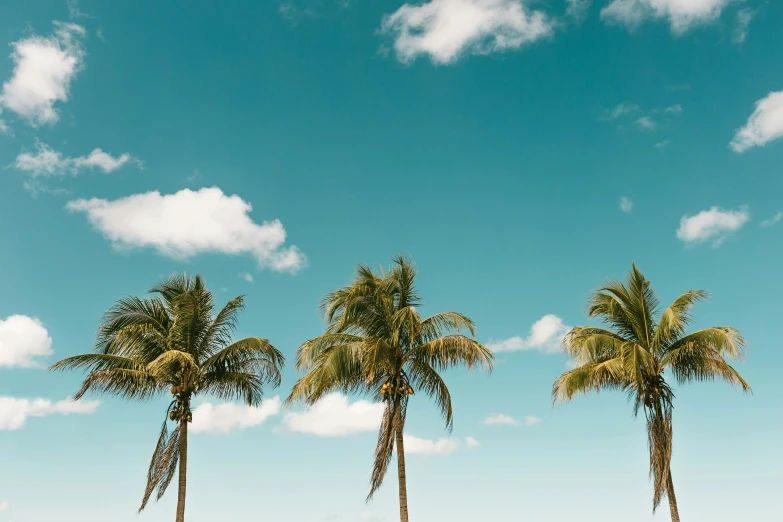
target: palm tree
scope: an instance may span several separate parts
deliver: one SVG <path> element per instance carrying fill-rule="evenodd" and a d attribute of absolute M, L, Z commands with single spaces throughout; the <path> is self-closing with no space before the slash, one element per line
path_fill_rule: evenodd
<path fill-rule="evenodd" d="M 225 400 L 241 400 L 251 406 L 258 405 L 263 397 L 263 386 L 269 384 L 275 387 L 280 384 L 284 356 L 265 339 L 250 337 L 231 343 L 232 335 L 244 305 L 242 296 L 230 300 L 216 315 L 211 292 L 207 290 L 201 277 L 182 274 L 169 278 L 150 291 L 155 297 L 143 299 L 131 296 L 118 300 L 103 316 L 93 353 L 69 357 L 52 366 L 53 370 L 82 369 L 90 371 L 74 399 L 78 400 L 91 390 L 120 396 L 127 399 L 146 400 L 170 392 L 172 396 L 148 470 L 146 487 L 139 512 L 144 509 L 153 491 L 157 489 L 156 501 L 162 497 L 178 469 L 179 488 L 176 521 L 184 522 L 187 464 L 188 423 L 192 422 L 191 401 L 195 395 L 212 395 Z M 167 424 L 169 420 L 176 422 L 179 427 L 170 433 Z"/>
<path fill-rule="evenodd" d="M 438 372 L 463 363 L 467 368 L 484 367 L 491 370 L 494 357 L 491 351 L 473 339 L 474 322 L 462 314 L 450 312 L 441 313 L 422 319 L 417 310 L 420 300 L 415 287 L 416 271 L 409 260 L 397 256 L 391 270 L 378 273 L 366 266 L 359 265 L 353 284 L 325 295 L 321 305 L 327 324 L 326 333 L 301 345 L 296 354 L 296 368 L 308 371 L 295 385 L 287 402 L 302 401 L 307 405 L 312 405 L 326 394 L 336 390 L 346 392 L 364 392 L 385 405 L 379 432 L 368 502 L 381 485 L 395 446 L 397 457 L 401 522 L 408 522 L 408 515 L 403 433 L 409 398 L 418 390 L 434 399 L 449 431 L 453 424 L 452 404 L 449 391 Z M 458 334 L 463 330 L 469 330 L 471 337 Z"/>
<path fill-rule="evenodd" d="M 642 409 L 647 422 L 650 471 L 654 484 L 653 513 L 664 496 L 668 495 L 672 521 L 680 522 L 670 467 L 672 448 L 672 415 L 674 394 L 666 379 L 666 370 L 680 384 L 696 381 L 722 379 L 747 391 L 751 390 L 749 385 L 723 357 L 739 359 L 744 355 L 745 341 L 738 330 L 723 326 L 707 328 L 686 335 L 692 305 L 708 297 L 707 292 L 695 290 L 685 292 L 659 315 L 657 296 L 634 263 L 625 283 L 613 281 L 593 293 L 589 301 L 588 317 L 601 319 L 610 329 L 584 326 L 573 327 L 564 339 L 564 348 L 574 360 L 576 367 L 564 373 L 555 381 L 552 392 L 554 401 L 569 401 L 578 394 L 607 389 L 623 390 L 633 402 L 635 416 Z"/>

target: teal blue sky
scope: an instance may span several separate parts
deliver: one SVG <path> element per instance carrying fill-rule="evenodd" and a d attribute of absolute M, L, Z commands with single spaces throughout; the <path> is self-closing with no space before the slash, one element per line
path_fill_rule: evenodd
<path fill-rule="evenodd" d="M 569 361 L 554 348 L 566 326 L 586 323 L 585 300 L 605 279 L 622 277 L 635 261 L 667 303 L 689 288 L 709 289 L 712 299 L 696 308 L 694 326 L 730 325 L 741 329 L 750 347 L 741 371 L 755 389 L 751 396 L 720 382 L 675 388 L 673 473 L 682 517 L 692 522 L 778 521 L 781 513 L 783 416 L 779 372 L 783 357 L 776 329 L 782 316 L 783 188 L 783 4 L 762 0 L 593 0 L 441 0 L 403 5 L 402 0 L 116 1 L 5 0 L 0 9 L 0 76 L 0 377 L 0 522 L 170 521 L 176 492 L 136 515 L 166 398 L 138 405 L 104 397 L 66 416 L 63 401 L 79 387 L 80 375 L 45 372 L 48 363 L 90 350 L 100 315 L 120 296 L 143 293 L 163 276 L 183 270 L 202 274 L 220 302 L 244 293 L 248 303 L 237 335 L 267 337 L 292 360 L 299 343 L 323 331 L 316 305 L 324 293 L 348 282 L 358 262 L 380 266 L 399 253 L 416 260 L 425 313 L 454 310 L 476 320 L 479 340 L 501 348 L 493 375 L 448 372 L 455 410 L 455 430 L 449 435 L 426 397 L 413 400 L 407 428 L 411 437 L 442 442 L 434 454 L 412 454 L 408 460 L 410 510 L 415 521 L 668 521 L 667 505 L 652 516 L 645 429 L 622 394 L 592 395 L 552 408 L 550 387 Z M 229 434 L 196 433 L 191 437 L 188 521 L 395 521 L 396 480 L 391 475 L 372 504 L 365 505 L 375 434 L 342 427 L 358 410 L 336 407 L 324 422 L 343 436 L 318 436 L 311 419 L 284 409 L 259 423 L 258 411 L 228 417 Z M 298 375 L 288 366 L 282 386 L 267 396 L 284 398 Z M 501 414 L 517 423 L 484 423 Z"/>

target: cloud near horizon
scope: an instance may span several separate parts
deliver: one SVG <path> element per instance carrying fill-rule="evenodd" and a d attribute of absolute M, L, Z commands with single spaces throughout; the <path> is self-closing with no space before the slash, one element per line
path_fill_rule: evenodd
<path fill-rule="evenodd" d="M 405 454 L 436 455 L 448 455 L 460 449 L 462 445 L 462 440 L 455 438 L 444 438 L 435 440 L 418 438 L 407 433 L 403 435 Z M 464 442 L 467 449 L 474 449 L 480 446 L 479 442 L 472 437 L 466 437 Z"/>
<path fill-rule="evenodd" d="M 561 318 L 552 314 L 547 314 L 533 324 L 527 337 L 516 336 L 503 340 L 497 341 L 491 340 L 485 345 L 495 352 L 523 351 L 536 350 L 545 353 L 561 353 L 561 341 L 569 331 L 571 327 L 565 324 Z"/>
<path fill-rule="evenodd" d="M 720 246 L 728 236 L 742 228 L 749 219 L 749 212 L 744 208 L 737 210 L 723 210 L 715 206 L 708 210 L 702 211 L 694 215 L 686 215 L 681 218 L 680 225 L 676 237 L 688 244 L 698 244 L 710 240 L 715 247 Z"/>
<path fill-rule="evenodd" d="M 193 411 L 193 420 L 191 430 L 195 433 L 205 433 L 215 435 L 225 435 L 236 429 L 240 430 L 263 424 L 267 419 L 278 414 L 283 406 L 278 395 L 272 398 L 264 400 L 259 406 L 248 406 L 243 404 L 225 403 L 214 405 L 208 402 L 200 404 Z"/>
<path fill-rule="evenodd" d="M 308 434 L 323 437 L 341 437 L 366 432 L 373 432 L 379 429 L 383 412 L 385 407 L 383 403 L 375 403 L 365 400 L 360 400 L 350 403 L 349 398 L 338 392 L 327 395 L 311 406 L 301 411 L 286 413 L 280 426 L 275 429 L 281 432 L 292 432 Z"/>
<path fill-rule="evenodd" d="M 381 26 L 381 32 L 394 37 L 394 49 L 400 62 L 411 62 L 421 55 L 427 55 L 435 64 L 451 64 L 466 54 L 486 54 L 516 49 L 533 42 L 550 37 L 554 31 L 555 23 L 542 11 L 531 10 L 524 0 L 432 0 L 418 5 L 405 4 L 393 13 L 385 16 Z"/>
<path fill-rule="evenodd" d="M 5 396 L 0 396 L 0 431 L 7 430 L 18 430 L 24 427 L 29 417 L 41 417 L 54 414 L 68 415 L 73 414 L 91 414 L 95 412 L 101 403 L 97 401 L 74 401 L 70 399 L 61 400 L 53 403 L 46 399 L 37 399 L 31 400 Z"/>
<path fill-rule="evenodd" d="M 306 257 L 294 246 L 285 247 L 286 232 L 280 220 L 266 221 L 259 225 L 248 216 L 253 207 L 237 195 L 227 196 L 218 186 L 196 190 L 184 189 L 176 193 L 163 195 L 157 191 L 133 195 L 111 201 L 99 198 L 71 200 L 66 207 L 69 211 L 85 213 L 92 226 L 106 237 L 118 251 L 152 247 L 162 255 L 177 259 L 187 259 L 201 253 L 252 254 L 260 267 L 282 272 L 296 272 L 306 264 Z"/>
<path fill-rule="evenodd" d="M 59 118 L 59 114 L 55 106 L 55 102 L 64 102 L 68 100 L 72 80 L 83 67 L 84 52 L 82 42 L 87 33 L 83 27 L 72 23 L 54 22 L 54 33 L 47 37 L 32 35 L 10 44 L 13 50 L 11 56 L 14 66 L 11 78 L 4 83 L 0 97 L 0 106 L 17 114 L 34 126 L 55 123 Z"/>

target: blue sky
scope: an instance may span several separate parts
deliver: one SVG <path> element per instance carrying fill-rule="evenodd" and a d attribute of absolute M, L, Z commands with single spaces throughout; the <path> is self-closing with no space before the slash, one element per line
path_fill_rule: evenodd
<path fill-rule="evenodd" d="M 176 492 L 135 515 L 166 399 L 138 405 L 98 396 L 76 405 L 67 401 L 81 380 L 78 374 L 48 374 L 44 367 L 61 358 L 90 350 L 99 318 L 117 297 L 142 294 L 160 278 L 181 269 L 202 274 L 220 301 L 245 293 L 248 305 L 237 334 L 267 337 L 291 359 L 298 345 L 323 331 L 316 307 L 322 294 L 348 282 L 358 262 L 379 266 L 398 253 L 410 255 L 418 266 L 425 313 L 453 309 L 476 320 L 479 340 L 500 350 L 493 376 L 453 371 L 446 376 L 454 398 L 455 430 L 448 436 L 431 403 L 416 397 L 409 415 L 409 504 L 414 520 L 517 522 L 668 520 L 666 505 L 653 518 L 644 428 L 620 394 L 592 395 L 552 409 L 550 386 L 568 363 L 555 345 L 569 325 L 584 324 L 586 296 L 606 279 L 622 277 L 635 260 L 666 302 L 692 287 L 711 291 L 711 300 L 697 307 L 694 327 L 729 324 L 742 330 L 750 349 L 741 371 L 755 390 L 750 396 L 719 382 L 676 388 L 673 474 L 681 512 L 686 520 L 774 522 L 780 515 L 782 415 L 778 371 L 783 361 L 775 328 L 781 317 L 783 106 L 783 4 L 761 0 L 443 0 L 406 4 L 399 1 L 332 0 L 243 2 L 6 0 L 0 18 L 0 83 L 0 522 L 171 520 Z M 283 384 L 258 411 L 204 399 L 191 436 L 188 521 L 393 521 L 396 516 L 396 479 L 391 475 L 373 503 L 365 505 L 378 407 L 358 397 L 335 397 L 309 412 L 279 408 L 297 374 L 287 367 Z"/>

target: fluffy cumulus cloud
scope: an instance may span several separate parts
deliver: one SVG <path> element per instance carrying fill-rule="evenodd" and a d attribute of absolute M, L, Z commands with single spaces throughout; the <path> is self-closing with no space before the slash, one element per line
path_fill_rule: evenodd
<path fill-rule="evenodd" d="M 708 210 L 702 211 L 694 215 L 686 215 L 681 218 L 680 225 L 676 236 L 687 244 L 696 244 L 711 241 L 714 246 L 718 246 L 731 234 L 742 228 L 749 219 L 749 212 L 744 208 L 737 210 L 723 210 L 717 207 L 713 207 Z"/>
<path fill-rule="evenodd" d="M 25 152 L 18 155 L 15 162 L 16 169 L 25 172 L 34 178 L 43 177 L 63 176 L 67 174 L 76 175 L 85 170 L 98 170 L 106 173 L 110 173 L 129 163 L 141 164 L 127 152 L 118 156 L 113 156 L 99 148 L 94 149 L 89 155 L 77 157 L 65 157 L 59 152 L 40 142 L 35 153 Z"/>
<path fill-rule="evenodd" d="M 339 393 L 333 393 L 324 397 L 310 407 L 300 412 L 290 412 L 285 414 L 282 424 L 278 427 L 278 431 L 304 433 L 324 437 L 339 437 L 364 432 L 371 432 L 379 429 L 384 408 L 383 403 L 374 403 L 364 400 L 359 400 L 350 404 L 348 397 Z"/>
<path fill-rule="evenodd" d="M 83 66 L 84 53 L 82 40 L 86 33 L 84 27 L 71 23 L 55 22 L 54 34 L 47 37 L 33 35 L 13 43 L 11 56 L 14 66 L 11 78 L 4 83 L 0 97 L 0 106 L 14 112 L 34 125 L 56 122 L 59 116 L 54 103 L 68 101 L 71 82 Z"/>
<path fill-rule="evenodd" d="M 0 319 L 0 367 L 31 367 L 40 365 L 40 358 L 48 356 L 53 353 L 51 348 L 52 340 L 43 324 L 39 319 L 21 315 L 12 315 L 5 319 Z"/>
<path fill-rule="evenodd" d="M 741 153 L 755 146 L 762 146 L 773 140 L 783 137 L 783 91 L 769 93 L 766 97 L 757 102 L 755 109 L 744 126 L 737 131 L 730 145 L 735 152 Z"/>
<path fill-rule="evenodd" d="M 666 19 L 669 23 L 672 31 L 676 34 L 682 34 L 692 27 L 713 22 L 719 18 L 723 10 L 733 0 L 611 0 L 601 11 L 601 18 L 608 23 L 622 24 L 632 28 L 649 19 Z"/>
<path fill-rule="evenodd" d="M 543 12 L 529 9 L 524 0 L 431 0 L 419 5 L 405 4 L 395 12 L 383 18 L 382 31 L 394 38 L 394 48 L 401 62 L 409 62 L 421 55 L 429 56 L 434 63 L 443 64 L 452 63 L 465 53 L 480 54 L 516 49 L 523 45 L 551 36 L 555 25 Z"/>
<path fill-rule="evenodd" d="M 173 194 L 163 195 L 157 191 L 133 195 L 112 201 L 94 198 L 70 201 L 66 206 L 71 211 L 85 213 L 90 223 L 108 239 L 116 249 L 153 248 L 163 255 L 179 259 L 185 259 L 200 253 L 215 252 L 234 255 L 252 254 L 260 266 L 277 271 L 295 272 L 305 264 L 305 256 L 294 246 L 285 247 L 286 232 L 281 222 L 277 220 L 256 224 L 249 215 L 253 206 L 236 195 L 227 196 L 217 187 L 196 190 L 185 189 Z"/>
<path fill-rule="evenodd" d="M 231 403 L 225 403 L 214 405 L 210 403 L 202 403 L 193 410 L 193 420 L 191 430 L 196 433 L 206 433 L 218 435 L 228 434 L 235 429 L 245 429 L 263 424 L 269 418 L 279 413 L 282 405 L 279 395 L 273 398 L 265 400 L 258 406 L 250 406 Z"/>
<path fill-rule="evenodd" d="M 533 324 L 527 337 L 515 336 L 504 340 L 496 341 L 488 341 L 487 346 L 495 352 L 522 351 L 527 350 L 537 350 L 546 353 L 559 353 L 562 340 L 570 329 L 570 326 L 566 325 L 560 317 L 552 314 L 547 314 Z"/>
<path fill-rule="evenodd" d="M 54 402 L 44 399 L 29 400 L 11 397 L 0 397 L 0 430 L 17 430 L 24 427 L 29 417 L 41 417 L 54 414 L 90 414 L 95 412 L 100 405 L 100 401 L 73 401 L 69 399 Z"/>

